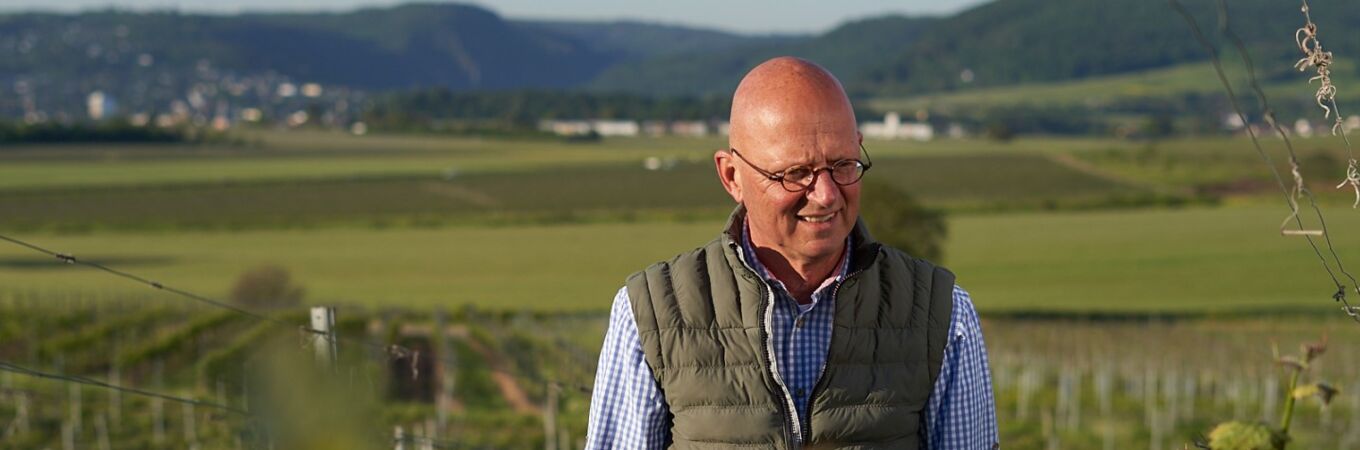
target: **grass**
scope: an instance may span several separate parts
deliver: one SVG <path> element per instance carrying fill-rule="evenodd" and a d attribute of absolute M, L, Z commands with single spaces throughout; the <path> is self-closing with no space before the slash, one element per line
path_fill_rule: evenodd
<path fill-rule="evenodd" d="M 344 228 L 308 230 L 262 230 L 242 232 L 122 233 L 23 236 L 48 247 L 92 260 L 123 258 L 129 271 L 182 288 L 221 298 L 237 275 L 259 264 L 276 263 L 288 267 L 308 291 L 307 302 L 425 307 L 470 304 L 508 310 L 605 310 L 626 275 L 656 261 L 697 246 L 716 235 L 720 222 L 705 221 L 690 223 L 650 222 L 534 226 L 372 230 Z M 1283 207 L 1231 207 L 1187 210 L 973 215 L 951 217 L 946 262 L 983 312 L 1231 313 L 1246 310 L 1331 311 L 1333 288 L 1301 237 L 1280 237 L 1276 226 L 1284 217 Z M 0 247 L 0 275 L 7 291 L 56 294 L 116 293 L 149 289 L 98 272 L 47 261 L 15 246 Z M 1360 226 L 1360 213 L 1338 209 L 1329 215 L 1335 246 L 1360 271 L 1360 235 L 1347 232 Z M 182 301 L 165 294 L 165 302 Z"/>
<path fill-rule="evenodd" d="M 1151 99 L 1175 100 L 1190 95 L 1209 96 L 1222 95 L 1223 88 L 1212 66 L 1208 62 L 1186 64 L 1131 73 L 1093 77 L 1077 80 L 970 89 L 944 93 L 898 98 L 883 98 L 871 100 L 868 105 L 880 111 L 915 111 L 924 109 L 934 112 L 962 113 L 1000 106 L 1031 105 L 1101 107 L 1125 101 L 1147 101 Z M 1278 80 L 1263 80 L 1267 97 L 1277 102 L 1286 101 L 1309 102 L 1317 85 L 1309 86 L 1306 81 L 1311 74 L 1292 73 Z M 1247 80 L 1244 68 L 1232 57 L 1223 62 L 1230 81 L 1240 93 L 1247 92 Z M 1337 86 L 1360 85 L 1360 79 L 1340 74 L 1332 77 Z M 1356 97 L 1337 99 L 1342 105 L 1354 102 Z M 1322 120 L 1321 111 L 1317 110 L 1317 120 Z"/>
<path fill-rule="evenodd" d="M 1305 311 L 1336 308 L 1331 299 L 1334 288 L 1302 237 L 1280 237 L 1277 226 L 1286 216 L 1283 206 L 1276 208 L 1260 207 L 1151 211 L 997 215 L 951 220 L 950 266 L 959 274 L 961 284 L 972 292 L 983 311 L 1022 310 L 1132 312 L 1196 312 L 1229 313 L 1257 310 Z M 1328 217 L 1333 242 L 1354 271 L 1360 269 L 1360 236 L 1352 232 L 1360 223 L 1360 213 L 1346 209 L 1333 209 Z"/>
<path fill-rule="evenodd" d="M 708 158 L 721 139 L 613 139 L 586 145 L 538 141 L 483 141 L 465 138 L 266 133 L 259 148 L 154 147 L 5 149 L 0 170 L 23 176 L 0 179 L 0 227 L 58 250 L 123 267 L 184 288 L 221 297 L 240 273 L 264 263 L 285 264 L 308 289 L 313 302 L 417 306 L 472 304 L 508 309 L 602 310 L 627 274 L 712 238 L 731 203 L 715 182 Z M 1277 197 L 1261 197 L 1271 203 L 1231 201 L 1256 206 L 1210 209 L 953 215 L 948 260 L 984 311 L 1131 312 L 1226 312 L 1241 308 L 1326 309 L 1330 288 L 1301 239 L 1277 237 L 1276 225 L 1285 217 Z M 1202 138 L 1144 142 L 1097 139 L 1035 138 L 1004 143 L 970 140 L 868 142 L 876 164 L 869 178 L 901 185 L 930 205 L 964 211 L 1106 206 L 1156 195 L 1187 195 L 1215 184 L 1269 178 L 1243 138 Z M 48 295 L 115 295 L 144 288 L 92 272 L 72 270 L 15 248 L 0 247 L 0 290 Z M 1299 140 L 1308 179 L 1324 180 L 1341 155 L 1329 139 Z M 1357 248 L 1353 211 L 1337 208 L 1332 224 L 1338 249 Z M 674 158 L 671 171 L 645 171 L 639 162 L 650 155 Z M 1346 193 L 1318 188 L 1326 204 L 1349 203 Z M 180 174 L 161 173 L 168 165 L 185 168 Z M 450 175 L 439 168 L 454 164 L 461 170 Z M 219 170 L 239 173 L 223 182 Z"/>
<path fill-rule="evenodd" d="M 0 191 L 0 228 L 24 230 L 51 229 L 74 231 L 175 228 L 216 229 L 307 227 L 339 222 L 380 227 L 406 224 L 548 222 L 625 219 L 646 216 L 723 218 L 732 202 L 719 186 L 710 162 L 678 159 L 670 170 L 647 171 L 638 162 L 518 168 L 514 171 L 469 173 L 450 176 L 387 173 L 366 178 L 310 179 L 296 171 L 289 180 L 122 186 L 70 186 Z M 1152 190 L 1071 167 L 1039 153 L 931 153 L 912 156 L 888 147 L 876 160 L 869 179 L 898 185 L 930 205 L 945 208 L 1033 208 L 1044 203 L 1099 203 L 1113 197 L 1132 198 L 1148 194 Z M 273 170 L 293 170 L 292 162 Z"/>
<path fill-rule="evenodd" d="M 451 173 L 491 172 L 589 164 L 631 162 L 638 163 L 650 156 L 705 160 L 720 143 L 706 139 L 612 139 L 596 144 L 571 144 L 553 141 L 496 141 L 467 138 L 432 137 L 356 137 L 333 133 L 263 134 L 264 144 L 257 148 L 202 147 L 186 145 L 152 146 L 95 146 L 35 147 L 7 149 L 0 153 L 0 190 L 64 187 L 150 185 L 328 179 L 379 176 L 441 176 Z M 299 142 L 310 137 L 310 146 Z"/>

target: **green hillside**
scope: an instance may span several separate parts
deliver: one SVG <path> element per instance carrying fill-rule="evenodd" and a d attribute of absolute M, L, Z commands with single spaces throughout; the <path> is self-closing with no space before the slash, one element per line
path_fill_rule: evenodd
<path fill-rule="evenodd" d="M 660 57 L 612 66 L 590 82 L 589 87 L 598 90 L 643 92 L 653 94 L 707 94 L 730 93 L 745 72 L 762 61 L 776 56 L 791 55 L 806 58 L 822 64 L 846 82 L 860 79 L 870 67 L 887 55 L 895 54 L 925 31 L 937 19 L 889 16 L 849 22 L 825 34 L 802 41 L 768 44 L 753 44 L 718 52 L 693 52 Z"/>
<path fill-rule="evenodd" d="M 930 18 L 884 17 L 849 23 L 807 41 L 777 45 L 763 45 L 714 53 L 678 55 L 616 65 L 604 71 L 589 84 L 595 89 L 671 93 L 729 92 L 743 72 L 758 62 L 774 55 L 802 56 L 827 65 L 854 92 L 871 95 L 911 96 L 944 91 L 970 92 L 982 88 L 1082 79 L 1162 69 L 1208 59 L 1184 21 L 1166 2 L 1137 0 L 1009 0 L 990 2 L 948 17 Z M 1293 31 L 1304 24 L 1297 4 L 1262 0 L 1231 1 L 1231 20 L 1258 60 L 1273 63 L 1262 68 L 1268 78 L 1290 77 L 1292 62 L 1299 57 L 1293 43 Z M 1360 35 L 1355 30 L 1360 21 L 1360 4 L 1338 0 L 1311 1 L 1314 20 L 1319 25 L 1327 49 L 1339 55 L 1353 55 L 1360 50 Z M 1185 0 L 1188 8 L 1211 32 L 1218 19 L 1213 0 Z M 1338 73 L 1353 74 L 1356 67 L 1336 66 Z"/>
<path fill-rule="evenodd" d="M 965 114 L 990 108 L 1027 105 L 1032 106 L 1074 106 L 1111 109 L 1137 102 L 1176 102 L 1186 98 L 1226 97 L 1212 66 L 1207 62 L 1185 64 L 1136 72 L 1063 81 L 1040 82 L 903 96 L 886 96 L 873 99 L 868 103 L 871 108 L 882 111 L 913 111 L 922 109 L 953 114 Z M 1290 109 L 1303 105 L 1315 108 L 1312 98 L 1318 84 L 1308 82 L 1309 74 L 1295 72 L 1264 81 L 1265 91 L 1271 100 L 1282 105 L 1290 105 Z M 1226 67 L 1231 82 L 1240 89 L 1247 89 L 1247 75 L 1242 65 L 1229 63 Z M 1334 83 L 1340 86 L 1360 85 L 1360 77 L 1347 73 L 1332 76 Z M 1338 103 L 1347 104 L 1360 100 L 1356 91 L 1338 92 Z"/>

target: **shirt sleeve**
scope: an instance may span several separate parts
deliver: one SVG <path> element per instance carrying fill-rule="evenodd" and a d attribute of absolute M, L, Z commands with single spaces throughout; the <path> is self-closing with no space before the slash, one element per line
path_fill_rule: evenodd
<path fill-rule="evenodd" d="M 636 322 L 633 316 L 626 288 L 621 288 L 616 295 L 611 309 L 610 322 L 599 358 L 590 407 L 588 428 L 585 450 L 625 449 L 662 450 L 670 443 L 670 413 L 650 368 L 645 361 Z"/>
<path fill-rule="evenodd" d="M 999 448 L 994 398 L 989 367 L 979 319 L 968 293 L 956 285 L 953 292 L 953 312 L 949 331 L 950 339 L 946 344 L 943 363 L 927 406 L 925 421 L 929 450 L 982 450 Z"/>

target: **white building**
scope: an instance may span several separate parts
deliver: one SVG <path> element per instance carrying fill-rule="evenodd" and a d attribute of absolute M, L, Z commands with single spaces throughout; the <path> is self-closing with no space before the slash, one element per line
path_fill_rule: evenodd
<path fill-rule="evenodd" d="M 667 134 L 667 122 L 656 120 L 650 120 L 642 123 L 642 127 L 643 133 L 649 136 L 661 136 Z"/>
<path fill-rule="evenodd" d="M 588 121 L 578 120 L 541 120 L 539 123 L 539 130 L 564 136 L 581 135 L 588 134 L 592 127 Z"/>
<path fill-rule="evenodd" d="M 551 132 L 558 135 L 567 136 L 585 135 L 593 131 L 601 136 L 636 136 L 642 131 L 637 121 L 624 120 L 541 120 L 538 127 L 540 131 Z"/>
<path fill-rule="evenodd" d="M 708 135 L 709 132 L 707 123 L 703 121 L 676 121 L 671 124 L 671 133 L 678 136 L 701 137 Z"/>
<path fill-rule="evenodd" d="M 934 130 L 928 123 L 902 122 L 899 114 L 895 112 L 886 113 L 883 122 L 868 122 L 861 125 L 860 130 L 865 137 L 881 139 L 911 139 L 921 141 L 928 141 L 934 139 Z"/>
<path fill-rule="evenodd" d="M 639 122 L 627 120 L 595 120 L 591 122 L 591 129 L 601 136 L 637 136 L 640 131 Z"/>
<path fill-rule="evenodd" d="M 101 91 L 94 91 L 87 95 L 87 111 L 90 119 L 98 121 L 111 117 L 117 112 L 116 104 L 113 98 L 105 94 Z"/>

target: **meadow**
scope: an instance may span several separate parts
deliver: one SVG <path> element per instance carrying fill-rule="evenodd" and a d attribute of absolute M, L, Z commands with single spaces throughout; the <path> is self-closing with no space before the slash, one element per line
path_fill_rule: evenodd
<path fill-rule="evenodd" d="M 266 264 L 284 265 L 307 290 L 309 302 L 368 306 L 453 307 L 465 304 L 514 310 L 603 311 L 627 274 L 715 237 L 723 222 L 707 219 L 690 222 L 648 221 L 539 225 L 364 228 L 360 227 L 244 231 L 140 232 L 38 235 L 37 243 L 93 261 L 106 261 L 169 284 L 222 298 L 241 272 Z M 983 312 L 1154 313 L 1315 312 L 1333 310 L 1331 286 L 1302 237 L 1280 237 L 1277 226 L 1285 216 L 1280 207 L 1246 206 L 1238 207 L 959 215 L 949 219 L 950 234 L 945 263 L 956 272 Z M 144 287 L 40 255 L 7 248 L 0 260 L 0 276 L 6 280 L 0 292 L 40 292 L 69 295 L 141 291 Z M 1342 210 L 1329 224 L 1342 257 L 1360 264 L 1360 235 L 1345 232 L 1360 227 L 1360 213 Z"/>
<path fill-rule="evenodd" d="M 880 111 L 912 111 L 924 109 L 953 114 L 960 114 L 1001 106 L 1070 106 L 1093 107 L 1118 105 L 1122 102 L 1146 103 L 1160 101 L 1169 103 L 1188 97 L 1209 97 L 1222 94 L 1222 86 L 1211 64 L 1207 62 L 1198 62 L 1123 74 L 1099 76 L 1069 81 L 1027 83 L 1009 86 L 971 89 L 958 92 L 931 94 L 907 97 L 873 99 L 870 103 Z M 1269 98 L 1282 101 L 1303 103 L 1311 100 L 1310 93 L 1300 87 L 1308 77 L 1292 71 L 1283 70 L 1261 75 L 1263 88 Z M 1246 70 L 1235 55 L 1225 55 L 1223 62 L 1230 81 L 1235 86 L 1247 86 Z M 1338 73 L 1333 79 L 1339 84 L 1354 84 L 1360 81 L 1354 75 Z M 1348 103 L 1355 101 L 1355 97 L 1341 94 L 1337 102 Z"/>
<path fill-rule="evenodd" d="M 610 301 L 627 274 L 715 237 L 732 204 L 716 183 L 709 161 L 721 139 L 609 139 L 596 143 L 423 136 L 353 136 L 314 132 L 253 132 L 238 146 L 77 146 L 0 148 L 0 233 L 216 299 L 226 299 L 239 276 L 263 265 L 281 265 L 306 292 L 302 303 L 340 307 L 342 385 L 338 397 L 356 399 L 351 409 L 382 418 L 355 428 L 381 442 L 397 425 L 455 448 L 544 448 L 544 412 L 554 403 L 559 411 L 558 448 L 576 448 L 584 434 L 589 387 Z M 1287 210 L 1266 166 L 1242 138 L 1213 137 L 1146 141 L 1082 138 L 1023 138 L 1012 141 L 865 142 L 875 163 L 866 180 L 895 185 L 948 215 L 944 263 L 956 272 L 984 318 L 1004 443 L 1010 448 L 1178 448 L 1217 420 L 1258 418 L 1271 412 L 1281 381 L 1268 352 L 1273 338 L 1286 349 L 1326 333 L 1335 347 L 1315 374 L 1337 382 L 1345 393 L 1332 410 L 1306 409 L 1298 420 L 1302 448 L 1352 448 L 1360 414 L 1360 367 L 1347 349 L 1360 328 L 1345 319 L 1330 296 L 1336 291 L 1302 237 L 1279 235 Z M 272 342 L 295 361 L 303 315 L 295 308 L 259 311 L 289 326 L 242 317 L 6 243 L 0 246 L 0 360 L 236 405 L 252 404 L 247 366 L 262 366 Z M 0 437 L 0 448 L 114 443 L 113 448 L 155 448 L 168 445 L 251 446 L 259 428 L 228 415 L 129 396 L 124 401 L 92 387 L 76 388 L 10 373 L 0 377 L 0 423 L 13 424 Z M 1343 261 L 1360 271 L 1360 212 L 1350 209 L 1351 193 L 1332 189 L 1346 159 L 1333 139 L 1296 140 L 1309 182 L 1327 212 L 1331 240 Z M 389 345 L 424 351 L 425 363 L 391 353 Z M 1278 140 L 1266 142 L 1280 164 Z"/>

